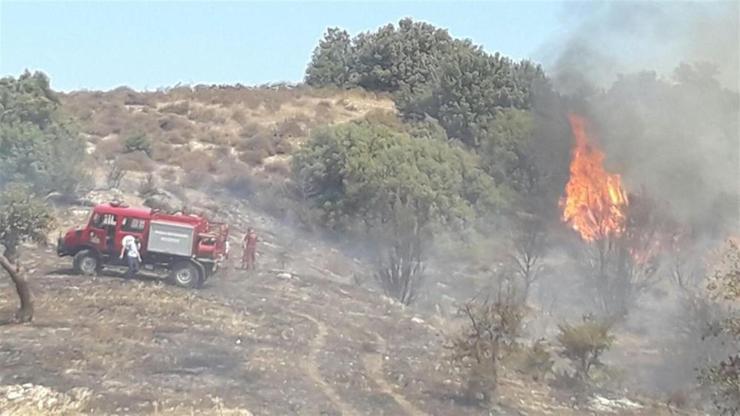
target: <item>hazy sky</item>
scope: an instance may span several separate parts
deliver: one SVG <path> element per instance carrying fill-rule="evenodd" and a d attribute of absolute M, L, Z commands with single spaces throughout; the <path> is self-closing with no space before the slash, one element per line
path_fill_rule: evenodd
<path fill-rule="evenodd" d="M 240 83 L 248 85 L 284 81 L 300 81 L 313 50 L 327 27 L 338 26 L 346 29 L 353 35 L 409 16 L 445 28 L 455 37 L 469 38 L 490 52 L 497 51 L 517 59 L 539 57 L 546 40 L 563 33 L 562 1 L 397 2 L 382 1 L 366 2 L 176 2 L 172 1 L 140 2 L 41 2 L 0 0 L 0 75 L 17 75 L 25 69 L 42 70 L 51 77 L 53 88 L 60 90 L 84 89 L 110 89 L 124 84 L 139 89 L 154 89 L 179 83 Z"/>

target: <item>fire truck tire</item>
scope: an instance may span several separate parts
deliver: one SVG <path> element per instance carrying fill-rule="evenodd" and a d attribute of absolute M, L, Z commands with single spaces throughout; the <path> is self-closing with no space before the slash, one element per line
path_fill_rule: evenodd
<path fill-rule="evenodd" d="M 73 268 L 77 274 L 92 276 L 97 274 L 100 269 L 100 262 L 98 258 L 95 253 L 91 250 L 81 250 L 74 256 L 73 263 Z"/>
<path fill-rule="evenodd" d="M 170 281 L 175 285 L 186 288 L 195 288 L 201 285 L 202 277 L 198 269 L 195 265 L 186 261 L 177 263 L 173 266 L 170 275 Z"/>

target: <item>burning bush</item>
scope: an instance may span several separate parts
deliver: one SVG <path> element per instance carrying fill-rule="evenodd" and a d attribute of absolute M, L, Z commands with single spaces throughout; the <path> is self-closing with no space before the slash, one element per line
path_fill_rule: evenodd
<path fill-rule="evenodd" d="M 656 272 L 660 263 L 661 240 L 668 236 L 667 229 L 668 221 L 665 216 L 657 215 L 660 209 L 654 201 L 643 195 L 628 195 L 622 186 L 620 176 L 606 171 L 603 166 L 604 154 L 595 147 L 590 138 L 586 119 L 578 115 L 570 114 L 570 122 L 575 141 L 570 167 L 570 175 L 561 204 L 563 221 L 569 224 L 580 236 L 584 244 L 580 257 L 580 263 L 589 288 L 594 294 L 595 305 L 604 316 L 610 318 L 624 318 L 639 295 L 654 284 L 659 276 Z"/>

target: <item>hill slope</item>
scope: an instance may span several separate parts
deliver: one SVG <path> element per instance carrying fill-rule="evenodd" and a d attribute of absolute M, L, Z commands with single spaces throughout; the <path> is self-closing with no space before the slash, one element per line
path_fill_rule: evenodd
<path fill-rule="evenodd" d="M 252 275 L 234 272 L 211 282 L 203 291 L 189 292 L 148 280 L 123 281 L 116 272 L 94 279 L 69 275 L 67 262 L 56 260 L 51 252 L 33 252 L 28 257 L 38 276 L 34 283 L 38 307 L 35 321 L 29 326 L 0 326 L 0 355 L 4 363 L 0 379 L 0 406 L 14 414 L 71 414 L 180 414 L 187 413 L 284 415 L 288 414 L 485 415 L 490 411 L 461 399 L 458 375 L 446 362 L 438 328 L 375 293 L 319 277 L 266 270 Z M 507 376 L 501 383 L 498 414 L 559 415 L 613 414 L 636 415 L 668 414 L 660 409 L 628 401 L 625 409 L 608 408 L 617 401 L 590 402 L 582 411 L 557 401 L 545 385 Z M 48 403 L 35 385 L 66 394 L 66 402 Z M 0 300 L 1 315 L 10 316 L 14 305 L 7 295 Z M 10 387 L 33 383 L 14 395 L 8 394 Z"/>

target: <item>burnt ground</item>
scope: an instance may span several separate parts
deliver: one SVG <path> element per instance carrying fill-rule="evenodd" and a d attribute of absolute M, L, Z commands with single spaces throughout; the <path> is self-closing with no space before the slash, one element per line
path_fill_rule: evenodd
<path fill-rule="evenodd" d="M 30 325 L 0 325 L 0 386 L 25 385 L 41 386 L 66 395 L 65 406 L 39 402 L 34 398 L 13 396 L 0 387 L 0 415 L 71 414 L 140 414 L 371 415 L 486 415 L 490 414 L 573 415 L 601 413 L 560 402 L 547 386 L 508 376 L 502 381 L 494 414 L 488 408 L 461 400 L 457 375 L 448 363 L 439 329 L 375 292 L 315 276 L 260 271 L 251 273 L 232 271 L 211 281 L 201 290 L 188 291 L 148 278 L 126 281 L 113 271 L 96 278 L 71 275 L 68 259 L 59 259 L 50 251 L 33 251 L 27 254 L 36 302 L 36 316 Z M 0 280 L 0 317 L 11 317 L 17 302 L 7 280 Z M 623 410 L 619 414 L 652 415 L 669 413 L 644 403 L 641 409 Z"/>

